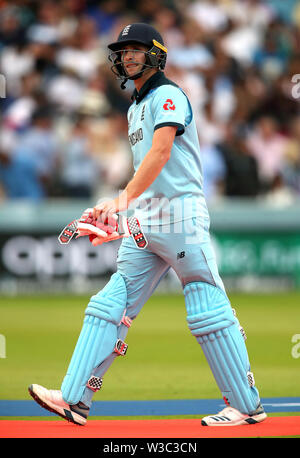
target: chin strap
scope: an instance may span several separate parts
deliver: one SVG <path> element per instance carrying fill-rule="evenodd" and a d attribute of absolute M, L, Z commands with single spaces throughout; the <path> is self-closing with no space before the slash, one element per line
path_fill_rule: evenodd
<path fill-rule="evenodd" d="M 125 78 L 122 82 L 120 87 L 121 87 L 122 90 L 125 90 L 126 88 L 126 84 L 128 80 L 128 78 Z"/>
<path fill-rule="evenodd" d="M 134 75 L 131 77 L 125 77 L 122 81 L 121 85 L 120 86 L 123 91 L 126 87 L 126 84 L 128 80 L 135 80 L 141 77 L 145 71 L 146 69 L 147 71 L 147 66 L 144 65 L 142 70 L 135 75 Z"/>

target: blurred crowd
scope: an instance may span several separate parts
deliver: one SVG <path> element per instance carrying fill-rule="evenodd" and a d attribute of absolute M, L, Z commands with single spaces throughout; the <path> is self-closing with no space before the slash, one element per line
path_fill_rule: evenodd
<path fill-rule="evenodd" d="M 166 75 L 184 89 L 192 102 L 202 152 L 205 196 L 210 203 L 225 196 L 236 197 L 265 198 L 286 205 L 300 197 L 300 0 L 152 0 L 148 2 L 112 0 L 44 0 L 0 0 L 0 200 L 26 198 L 36 201 L 48 198 L 95 198 L 112 195 L 124 187 L 132 175 L 132 159 L 128 141 L 126 113 L 131 102 L 133 83 L 128 81 L 125 91 L 111 72 L 107 54 L 107 44 L 115 40 L 123 27 L 133 22 L 149 22 L 161 32 L 168 50 Z"/>

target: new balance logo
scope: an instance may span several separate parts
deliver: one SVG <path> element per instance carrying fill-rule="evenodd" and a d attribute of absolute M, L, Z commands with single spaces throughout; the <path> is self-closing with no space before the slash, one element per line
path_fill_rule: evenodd
<path fill-rule="evenodd" d="M 184 258 L 185 256 L 185 251 L 181 251 L 183 252 L 177 253 L 177 260 L 180 259 Z"/>

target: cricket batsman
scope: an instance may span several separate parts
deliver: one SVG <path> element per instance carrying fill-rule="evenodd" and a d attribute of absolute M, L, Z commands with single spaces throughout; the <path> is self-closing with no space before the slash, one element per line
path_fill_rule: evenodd
<path fill-rule="evenodd" d="M 88 212 L 87 226 L 79 226 L 78 235 L 89 237 L 94 247 L 123 236 L 117 259 L 117 270 L 103 289 L 91 298 L 87 306 L 81 331 L 60 390 L 50 390 L 33 383 L 29 388 L 30 394 L 41 406 L 76 424 L 86 424 L 94 393 L 101 388 L 103 376 L 117 356 L 125 356 L 127 348 L 125 341 L 127 333 L 135 318 L 170 268 L 174 269 L 181 283 L 186 306 L 187 325 L 203 351 L 225 402 L 223 411 L 204 417 L 200 423 L 204 426 L 229 426 L 253 424 L 263 421 L 266 417 L 251 370 L 244 339 L 245 335 L 232 308 L 219 275 L 215 256 L 210 239 L 209 228 L 209 216 L 203 193 L 201 155 L 195 121 L 190 102 L 182 89 L 164 75 L 167 53 L 162 37 L 150 24 L 132 23 L 123 28 L 116 42 L 109 44 L 111 69 L 120 81 L 123 89 L 128 80 L 133 80 L 135 88 L 128 114 L 128 135 L 132 151 L 135 174 L 122 193 L 113 200 L 101 202 Z M 131 237 L 121 235 L 116 216 L 133 209 L 144 235 Z M 170 312 L 170 327 L 173 318 Z"/>

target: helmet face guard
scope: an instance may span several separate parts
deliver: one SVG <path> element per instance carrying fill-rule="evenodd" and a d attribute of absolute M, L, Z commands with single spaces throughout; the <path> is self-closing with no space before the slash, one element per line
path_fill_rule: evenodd
<path fill-rule="evenodd" d="M 145 62 L 142 64 L 134 59 L 129 62 L 133 64 L 143 65 L 141 70 L 140 70 L 135 74 L 130 76 L 127 72 L 124 66 L 125 61 L 124 61 L 123 57 L 126 50 L 124 49 L 120 49 L 115 51 L 111 51 L 108 57 L 113 64 L 111 67 L 112 72 L 120 79 L 124 81 L 124 84 L 128 79 L 135 80 L 142 76 L 142 75 L 146 69 L 156 68 L 162 70 L 165 68 L 167 53 L 167 49 L 162 45 L 155 40 L 153 40 L 153 45 L 150 49 L 146 51 L 140 50 L 135 50 L 134 47 L 135 44 L 142 44 L 137 42 L 132 44 L 133 47 L 132 52 L 144 53 L 145 57 Z M 120 47 L 122 48 L 122 43 L 120 43 Z"/>

